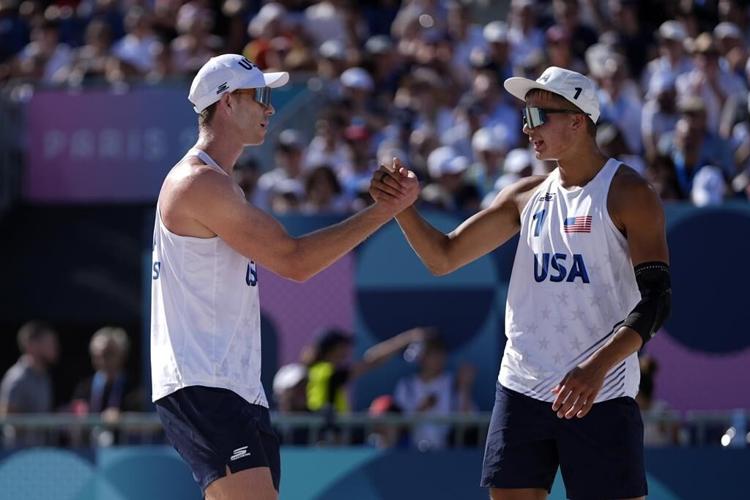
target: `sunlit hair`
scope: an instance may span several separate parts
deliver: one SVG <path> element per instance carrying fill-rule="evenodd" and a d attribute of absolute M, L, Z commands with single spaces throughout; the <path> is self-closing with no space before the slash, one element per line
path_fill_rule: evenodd
<path fill-rule="evenodd" d="M 210 123 L 216 112 L 218 101 L 212 104 L 205 109 L 199 113 L 198 122 L 200 127 L 204 127 L 211 124 Z"/>

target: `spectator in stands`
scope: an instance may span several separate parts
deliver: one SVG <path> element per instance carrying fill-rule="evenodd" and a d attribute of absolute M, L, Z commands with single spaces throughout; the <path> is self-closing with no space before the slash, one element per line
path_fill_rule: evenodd
<path fill-rule="evenodd" d="M 658 145 L 661 138 L 664 134 L 673 132 L 676 127 L 679 117 L 676 100 L 675 79 L 668 73 L 660 73 L 651 78 L 648 91 L 646 95 L 646 101 L 641 112 L 641 132 L 645 155 L 647 161 L 653 161 L 658 153 Z"/>
<path fill-rule="evenodd" d="M 172 54 L 169 46 L 159 41 L 150 46 L 152 61 L 152 68 L 145 74 L 144 79 L 148 84 L 159 84 L 168 83 L 168 81 L 175 78 L 176 74 Z"/>
<path fill-rule="evenodd" d="M 747 44 L 739 27 L 735 24 L 731 22 L 721 22 L 713 29 L 713 36 L 716 41 L 719 52 L 724 61 L 726 61 L 728 71 L 741 78 L 745 76 L 744 71 L 748 58 Z"/>
<path fill-rule="evenodd" d="M 328 109 L 318 119 L 316 123 L 316 132 L 305 153 L 303 163 L 305 169 L 326 164 L 331 166 L 337 173 L 348 167 L 351 161 L 352 153 L 343 136 L 346 125 L 346 119 L 338 110 Z"/>
<path fill-rule="evenodd" d="M 546 38 L 547 57 L 550 65 L 569 69 L 580 72 L 585 72 L 586 67 L 582 59 L 573 50 L 573 40 L 569 32 L 560 26 L 554 25 L 547 29 L 545 34 Z"/>
<path fill-rule="evenodd" d="M 280 367 L 273 379 L 273 400 L 277 412 L 281 414 L 301 414 L 308 413 L 306 392 L 308 380 L 307 375 L 307 367 L 300 363 L 291 363 Z M 286 425 L 282 426 L 277 424 L 275 428 L 282 443 L 286 445 L 305 445 L 310 444 L 311 435 L 310 428 L 306 425 Z"/>
<path fill-rule="evenodd" d="M 373 173 L 377 168 L 378 163 L 376 158 L 373 158 L 373 148 L 372 144 L 374 139 L 371 128 L 362 123 L 357 123 L 348 126 L 344 132 L 344 137 L 351 151 L 351 162 L 338 172 L 338 178 L 342 185 L 344 194 L 348 201 L 351 201 L 356 195 L 363 183 L 369 183 Z M 386 164 L 392 161 L 392 157 L 386 161 Z"/>
<path fill-rule="evenodd" d="M 403 92 L 408 98 L 408 104 L 416 113 L 413 125 L 414 129 L 425 129 L 440 136 L 448 130 L 453 122 L 453 114 L 452 107 L 447 104 L 445 92 L 448 88 L 446 80 L 437 72 L 430 68 L 421 67 L 414 70 L 410 73 L 399 92 Z"/>
<path fill-rule="evenodd" d="M 343 214 L 349 212 L 349 206 L 347 198 L 343 196 L 341 184 L 335 173 L 331 167 L 326 165 L 321 165 L 306 172 L 304 183 L 305 198 L 301 208 L 302 213 L 309 214 Z"/>
<path fill-rule="evenodd" d="M 655 388 L 656 376 L 659 366 L 655 358 L 647 354 L 639 358 L 641 374 L 639 389 L 636 399 L 644 419 L 644 445 L 653 447 L 674 445 L 678 443 L 679 422 L 667 420 L 670 414 L 667 402 L 655 398 Z"/>
<path fill-rule="evenodd" d="M 677 180 L 677 176 L 674 164 L 670 157 L 657 152 L 656 156 L 649 160 L 644 177 L 646 178 L 662 200 L 677 201 L 683 199 Z"/>
<path fill-rule="evenodd" d="M 694 97 L 679 103 L 681 116 L 673 133 L 664 135 L 660 143 L 660 152 L 668 156 L 674 164 L 676 176 L 682 199 L 690 199 L 693 188 L 693 184 L 696 174 L 703 168 L 709 165 L 719 168 L 723 175 L 728 178 L 732 175 L 735 169 L 728 145 L 715 133 L 708 130 L 706 123 L 706 111 L 704 103 L 699 97 Z"/>
<path fill-rule="evenodd" d="M 502 92 L 498 79 L 490 70 L 479 70 L 476 74 L 472 84 L 471 92 L 477 97 L 479 103 L 485 111 L 482 127 L 503 127 L 507 135 L 508 143 L 513 146 L 517 145 L 521 140 L 521 132 L 520 113 L 516 103 L 512 102 L 506 93 Z"/>
<path fill-rule="evenodd" d="M 364 126 L 374 130 L 379 129 L 384 125 L 382 116 L 383 112 L 375 108 L 375 101 L 373 100 L 374 82 L 369 73 L 361 67 L 353 67 L 346 70 L 341 74 L 340 81 L 342 88 L 342 96 L 341 105 L 346 110 L 347 118 L 347 125 Z"/>
<path fill-rule="evenodd" d="M 610 0 L 608 3 L 610 19 L 612 25 L 611 29 L 615 35 L 618 44 L 627 63 L 629 74 L 637 77 L 642 74 L 644 68 L 648 62 L 649 48 L 653 42 L 653 35 L 650 30 L 644 29 L 644 25 L 639 18 L 638 11 L 641 4 L 632 0 Z"/>
<path fill-rule="evenodd" d="M 103 21 L 95 19 L 87 25 L 85 35 L 85 44 L 76 50 L 71 64 L 56 74 L 55 80 L 68 86 L 77 87 L 94 82 L 104 82 L 112 79 L 111 77 L 116 67 L 116 62 L 111 53 L 112 41 L 112 32 L 110 26 Z"/>
<path fill-rule="evenodd" d="M 679 22 L 675 20 L 668 20 L 660 25 L 657 35 L 659 41 L 658 45 L 659 57 L 649 62 L 641 77 L 643 91 L 651 90 L 652 80 L 656 78 L 667 81 L 675 81 L 680 75 L 687 73 L 693 69 L 693 63 L 686 53 L 684 45 L 687 38 L 686 28 Z"/>
<path fill-rule="evenodd" d="M 189 2 L 182 5 L 177 13 L 176 26 L 179 36 L 170 42 L 176 70 L 181 74 L 186 75 L 196 73 L 201 66 L 211 58 L 219 54 L 223 45 L 223 40 L 211 32 L 214 24 L 214 16 L 212 12 L 198 2 Z"/>
<path fill-rule="evenodd" d="M 367 443 L 376 448 L 391 448 L 395 447 L 402 448 L 409 445 L 409 430 L 407 426 L 379 423 L 372 426 L 370 434 L 367 437 Z M 391 395 L 383 395 L 374 399 L 370 405 L 368 411 L 368 416 L 375 418 L 391 415 L 400 415 L 404 413 Z"/>
<path fill-rule="evenodd" d="M 511 61 L 514 67 L 518 67 L 525 66 L 540 54 L 544 52 L 545 46 L 545 36 L 543 31 L 538 27 L 536 17 L 535 0 L 511 0 L 510 6 L 511 10 L 509 18 L 509 22 L 510 26 L 508 36 L 511 46 Z"/>
<path fill-rule="evenodd" d="M 487 193 L 482 200 L 481 207 L 483 209 L 489 207 L 499 193 L 503 189 L 521 178 L 532 175 L 533 171 L 533 161 L 530 150 L 525 147 L 523 148 L 517 148 L 510 151 L 505 158 L 503 165 L 503 173 L 496 181 L 494 185 L 493 190 Z"/>
<path fill-rule="evenodd" d="M 53 388 L 48 371 L 57 361 L 59 353 L 59 347 L 57 334 L 50 325 L 40 321 L 30 321 L 22 326 L 18 331 L 17 340 L 21 355 L 18 360 L 4 375 L 0 384 L 0 416 L 11 414 L 36 413 L 47 413 L 53 411 Z"/>
<path fill-rule="evenodd" d="M 144 76 L 153 69 L 156 44 L 160 43 L 152 30 L 150 14 L 137 5 L 129 9 L 125 18 L 126 35 L 115 43 L 112 48 L 113 55 L 117 57 L 126 67 L 126 74 Z"/>
<path fill-rule="evenodd" d="M 305 151 L 304 141 L 299 131 L 292 129 L 286 129 L 279 134 L 274 154 L 274 167 L 260 176 L 257 183 L 257 190 L 252 202 L 264 211 L 270 209 L 270 193 L 276 189 L 276 185 L 282 181 L 287 181 L 298 184 L 298 192 L 303 192 L 303 171 L 302 162 Z"/>
<path fill-rule="evenodd" d="M 362 67 L 370 73 L 375 83 L 374 88 L 379 107 L 383 107 L 389 103 L 398 86 L 398 81 L 404 71 L 403 62 L 396 51 L 392 40 L 387 35 L 377 35 L 368 39 L 365 44 Z"/>
<path fill-rule="evenodd" d="M 279 368 L 274 377 L 272 387 L 277 410 L 281 413 L 302 413 L 308 411 L 307 402 L 307 387 L 308 379 L 306 366 L 300 363 L 290 363 Z"/>
<path fill-rule="evenodd" d="M 471 143 L 474 157 L 476 161 L 470 166 L 465 175 L 466 180 L 477 187 L 483 197 L 493 190 L 496 182 L 503 173 L 503 163 L 510 146 L 505 128 L 499 127 L 484 127 L 474 133 Z"/>
<path fill-rule="evenodd" d="M 254 157 L 247 156 L 237 161 L 233 173 L 233 177 L 242 190 L 246 198 L 249 202 L 253 202 L 257 197 L 256 193 L 259 180 L 260 168 Z"/>
<path fill-rule="evenodd" d="M 472 145 L 472 139 L 475 134 L 482 126 L 485 111 L 475 96 L 470 93 L 466 93 L 459 101 L 454 110 L 454 124 L 441 136 L 441 141 L 444 145 L 452 147 L 461 155 L 472 158 L 476 161 L 477 157 Z"/>
<path fill-rule="evenodd" d="M 316 73 L 325 96 L 330 99 L 337 99 L 341 97 L 341 85 L 339 80 L 343 71 L 347 69 L 349 56 L 347 52 L 347 47 L 339 40 L 328 40 L 319 47 L 318 52 Z"/>
<path fill-rule="evenodd" d="M 462 85 L 468 85 L 470 78 L 469 55 L 474 48 L 485 46 L 482 27 L 473 22 L 471 8 L 469 4 L 455 0 L 453 0 L 447 3 L 447 32 L 453 41 L 454 45 L 452 64 L 457 70 L 456 74 Z"/>
<path fill-rule="evenodd" d="M 615 123 L 623 137 L 631 154 L 638 155 L 642 154 L 641 131 L 641 120 L 642 104 L 638 87 L 630 78 L 627 72 L 624 61 L 621 55 L 612 53 L 600 69 L 600 73 L 596 77 L 600 85 L 598 94 L 601 110 L 600 120 Z"/>
<path fill-rule="evenodd" d="M 509 29 L 507 24 L 503 21 L 494 21 L 487 24 L 484 28 L 482 33 L 487 46 L 482 52 L 486 52 L 486 61 L 485 66 L 494 70 L 496 76 L 500 82 L 508 76 L 512 76 L 513 72 L 513 57 L 511 53 L 512 48 L 509 36 Z M 478 52 L 476 47 L 471 54 L 474 59 L 478 57 Z M 474 61 L 475 67 L 478 63 Z"/>
<path fill-rule="evenodd" d="M 16 75 L 24 78 L 28 78 L 45 83 L 51 83 L 55 80 L 56 74 L 64 68 L 71 62 L 73 54 L 71 48 L 60 41 L 60 28 L 58 20 L 47 19 L 39 20 L 33 27 L 31 33 L 31 40 L 18 55 Z"/>
<path fill-rule="evenodd" d="M 454 412 L 463 413 L 476 410 L 472 397 L 472 393 L 475 371 L 470 365 L 462 365 L 455 376 L 446 370 L 447 349 L 442 339 L 433 332 L 424 341 L 418 358 L 419 368 L 418 373 L 400 379 L 395 387 L 394 400 L 406 415 L 421 416 L 449 415 Z M 450 425 L 429 423 L 416 426 L 413 430 L 411 440 L 419 450 L 438 449 L 449 446 Z"/>
<path fill-rule="evenodd" d="M 268 57 L 268 52 L 271 48 L 271 41 L 278 37 L 284 37 L 286 33 L 286 27 L 288 16 L 287 10 L 281 3 L 275 2 L 271 2 L 264 4 L 259 11 L 250 21 L 247 28 L 248 34 L 251 38 L 250 42 L 246 45 L 243 51 L 243 55 L 265 70 L 270 68 Z"/>
<path fill-rule="evenodd" d="M 645 173 L 646 165 L 641 156 L 633 153 L 628 145 L 622 132 L 616 124 L 605 122 L 598 124 L 596 134 L 596 141 L 599 148 L 607 157 L 614 158 L 626 164 L 642 175 Z"/>
<path fill-rule="evenodd" d="M 347 391 L 348 383 L 385 362 L 411 343 L 422 341 L 426 332 L 420 328 L 411 329 L 394 336 L 371 347 L 365 352 L 361 360 L 351 361 L 351 348 L 354 340 L 351 335 L 339 329 L 332 328 L 323 331 L 318 337 L 314 345 L 303 356 L 308 368 L 307 405 L 311 411 L 322 411 L 336 413 L 347 413 L 350 409 Z"/>
<path fill-rule="evenodd" d="M 142 401 L 143 395 L 136 385 L 127 375 L 125 369 L 128 356 L 130 343 L 126 331 L 121 328 L 107 326 L 96 331 L 90 340 L 89 349 L 92 366 L 95 371 L 93 375 L 78 383 L 74 391 L 71 404 L 72 411 L 77 414 L 101 414 L 103 418 L 110 420 L 116 420 L 122 411 L 140 411 L 143 407 Z"/>
<path fill-rule="evenodd" d="M 481 195 L 476 185 L 471 185 L 464 177 L 469 166 L 469 161 L 467 157 L 459 155 L 452 147 L 442 146 L 431 152 L 428 158 L 428 171 L 431 182 L 424 188 L 423 199 L 431 204 L 444 209 L 453 210 L 464 210 L 471 211 L 476 209 L 481 201 Z M 468 184 L 474 188 L 475 194 L 475 199 L 465 199 L 468 193 L 465 189 Z"/>
<path fill-rule="evenodd" d="M 747 91 L 746 86 L 740 77 L 724 68 L 720 61 L 720 54 L 713 36 L 709 33 L 701 33 L 693 43 L 692 51 L 695 69 L 678 77 L 676 83 L 678 95 L 678 101 L 694 96 L 698 97 L 704 102 L 706 115 L 706 125 L 709 132 L 718 133 L 719 129 L 719 117 L 722 108 L 729 97 Z"/>
<path fill-rule="evenodd" d="M 579 0 L 553 0 L 553 11 L 555 23 L 561 26 L 569 35 L 572 45 L 572 51 L 576 58 L 582 59 L 587 48 L 596 42 L 598 37 L 597 32 L 590 26 L 581 21 L 580 12 Z M 576 68 L 567 68 L 574 70 Z"/>
<path fill-rule="evenodd" d="M 269 194 L 269 208 L 271 213 L 279 215 L 299 213 L 305 196 L 303 187 L 298 181 L 291 179 L 282 179 L 274 184 Z"/>
<path fill-rule="evenodd" d="M 303 17 L 303 27 L 305 31 L 311 38 L 314 45 L 318 46 L 329 40 L 339 41 L 346 45 L 354 41 L 352 37 L 356 32 L 356 20 L 354 27 L 349 24 L 353 15 L 351 11 L 352 7 L 348 2 L 341 0 L 323 0 L 315 2 L 305 9 Z"/>

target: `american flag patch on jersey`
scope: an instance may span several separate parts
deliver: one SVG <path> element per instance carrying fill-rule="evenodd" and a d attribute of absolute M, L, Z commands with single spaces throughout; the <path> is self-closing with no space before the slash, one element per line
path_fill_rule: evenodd
<path fill-rule="evenodd" d="M 592 216 L 578 216 L 576 217 L 566 218 L 563 225 L 564 233 L 590 233 L 591 231 Z"/>

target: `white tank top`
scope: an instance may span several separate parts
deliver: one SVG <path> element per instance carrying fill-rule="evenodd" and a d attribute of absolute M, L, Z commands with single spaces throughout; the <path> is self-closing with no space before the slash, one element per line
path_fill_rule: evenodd
<path fill-rule="evenodd" d="M 153 238 L 152 266 L 151 337 L 152 401 L 157 400 L 184 387 L 198 385 L 229 389 L 251 403 L 267 407 L 268 403 L 260 380 L 261 366 L 261 350 L 259 290 L 255 263 L 233 250 L 220 237 L 202 238 L 176 235 L 167 229 L 162 220 L 157 206 Z M 209 166 L 227 175 L 203 150 L 191 149 L 186 156 L 196 156 Z"/>
<path fill-rule="evenodd" d="M 626 240 L 611 220 L 606 205 L 611 182 L 621 163 L 610 158 L 595 177 L 583 187 L 568 189 L 562 187 L 559 180 L 559 169 L 555 169 L 537 188 L 521 213 L 521 231 L 507 297 L 505 324 L 507 340 L 498 380 L 505 387 L 542 401 L 553 401 L 555 396 L 551 391 L 569 370 L 579 364 L 604 345 L 612 334 L 613 325 L 624 319 L 640 299 Z M 623 396 L 636 397 L 640 378 L 638 359 L 635 353 L 613 368 L 607 375 L 596 402 Z"/>

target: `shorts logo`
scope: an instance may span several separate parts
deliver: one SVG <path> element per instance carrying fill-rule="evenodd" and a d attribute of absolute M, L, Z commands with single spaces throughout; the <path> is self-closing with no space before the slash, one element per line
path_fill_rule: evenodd
<path fill-rule="evenodd" d="M 233 450 L 233 453 L 231 457 L 230 456 L 230 461 L 233 461 L 242 458 L 246 456 L 250 456 L 250 452 L 247 451 L 248 446 L 245 446 L 240 448 Z"/>

